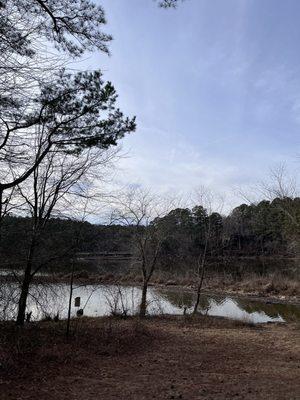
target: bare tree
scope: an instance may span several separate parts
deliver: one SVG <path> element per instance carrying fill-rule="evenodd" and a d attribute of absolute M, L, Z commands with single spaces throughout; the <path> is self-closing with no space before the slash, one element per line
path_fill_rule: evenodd
<path fill-rule="evenodd" d="M 185 0 L 158 0 L 158 3 L 159 7 L 165 8 L 166 9 L 171 8 L 175 8 L 177 7 L 179 2 Z"/>
<path fill-rule="evenodd" d="M 72 215 L 72 210 L 81 208 L 80 201 L 83 200 L 84 207 L 86 202 L 91 196 L 95 196 L 95 192 L 90 190 L 95 184 L 96 168 L 99 180 L 101 176 L 100 167 L 111 161 L 112 154 L 105 152 L 93 152 L 88 150 L 79 157 L 71 155 L 62 155 L 58 152 L 53 151 L 47 155 L 43 161 L 34 172 L 32 176 L 22 185 L 18 185 L 18 191 L 20 198 L 24 204 L 22 211 L 24 215 L 31 215 L 32 227 L 28 244 L 28 251 L 21 286 L 21 291 L 19 300 L 17 322 L 20 326 L 24 322 L 26 306 L 29 290 L 30 283 L 37 272 L 42 268 L 56 259 L 65 256 L 74 250 L 76 243 L 71 243 L 69 248 L 63 250 L 63 254 L 56 254 L 49 258 L 48 253 L 46 259 L 44 258 L 40 248 L 44 233 L 51 218 L 56 217 L 65 218 Z"/>
<path fill-rule="evenodd" d="M 132 230 L 132 244 L 137 257 L 143 280 L 141 301 L 140 305 L 139 314 L 142 318 L 145 316 L 147 308 L 147 292 L 149 283 L 157 265 L 163 241 L 166 237 L 167 233 L 159 222 L 160 218 L 167 214 L 169 208 L 164 199 L 153 194 L 149 190 L 145 190 L 140 188 L 131 188 L 113 199 L 114 209 L 112 215 L 112 221 L 126 226 Z"/>
<path fill-rule="evenodd" d="M 193 201 L 196 205 L 193 209 L 194 217 L 197 221 L 200 227 L 199 234 L 204 243 L 203 249 L 199 251 L 196 263 L 196 298 L 193 310 L 194 315 L 197 313 L 200 301 L 201 290 L 203 285 L 207 264 L 207 257 L 213 240 L 216 245 L 213 235 L 213 231 L 215 223 L 215 218 L 219 218 L 220 214 L 213 211 L 217 209 L 220 213 L 223 205 L 223 199 L 219 196 L 214 195 L 208 188 L 200 187 L 194 191 L 193 197 Z"/>

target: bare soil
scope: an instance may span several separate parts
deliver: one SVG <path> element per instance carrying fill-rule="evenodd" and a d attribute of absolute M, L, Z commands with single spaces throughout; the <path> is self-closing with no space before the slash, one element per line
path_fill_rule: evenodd
<path fill-rule="evenodd" d="M 295 324 L 270 324 L 258 326 L 213 317 L 175 317 L 153 317 L 141 321 L 135 318 L 127 319 L 100 318 L 96 319 L 85 318 L 72 322 L 74 335 L 67 340 L 64 335 L 65 322 L 30 323 L 21 332 L 13 324 L 7 323 L 0 324 L 0 399 L 60 400 L 65 399 L 92 400 L 130 399 L 134 400 L 155 399 L 264 399 L 281 399 L 296 400 L 300 399 L 300 326 Z"/>

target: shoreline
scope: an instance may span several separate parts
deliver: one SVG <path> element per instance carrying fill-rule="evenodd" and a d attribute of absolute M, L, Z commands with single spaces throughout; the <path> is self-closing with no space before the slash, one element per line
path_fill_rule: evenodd
<path fill-rule="evenodd" d="M 229 284 L 228 288 L 220 287 L 221 288 L 207 286 L 202 289 L 201 292 L 204 296 L 218 296 L 244 299 L 250 301 L 262 302 L 268 304 L 288 304 L 296 306 L 300 306 L 300 296 L 294 295 L 289 295 L 283 292 L 278 294 L 272 293 L 263 293 L 256 291 L 243 291 Z M 143 283 L 138 279 L 124 279 L 124 277 L 118 279 L 112 276 L 106 277 L 102 275 L 94 275 L 88 278 L 82 277 L 80 273 L 74 276 L 74 284 L 87 285 L 110 285 L 133 286 L 139 287 Z M 149 288 L 153 288 L 165 291 L 169 290 L 193 293 L 196 289 L 191 285 L 183 284 L 179 284 L 175 281 L 166 280 L 164 283 L 153 282 L 149 282 Z M 34 284 L 69 284 L 69 276 L 61 276 L 54 274 L 49 275 L 35 276 L 32 282 Z M 11 275 L 2 275 L 0 278 L 0 282 L 5 283 L 16 282 L 16 277 Z"/>

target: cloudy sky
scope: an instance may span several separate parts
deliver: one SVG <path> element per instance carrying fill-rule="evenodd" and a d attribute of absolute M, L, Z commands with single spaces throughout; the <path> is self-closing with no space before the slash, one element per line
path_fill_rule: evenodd
<path fill-rule="evenodd" d="M 105 8 L 108 22 L 105 30 L 113 35 L 110 58 L 102 54 L 95 54 L 85 61 L 87 68 L 102 68 L 106 78 L 113 82 L 119 94 L 120 108 L 129 115 L 137 115 L 137 132 L 123 140 L 123 148 L 129 155 L 121 161 L 122 172 L 117 177 L 123 182 L 148 186 L 157 191 L 190 191 L 196 186 L 205 185 L 225 194 L 230 206 L 241 202 L 233 193 L 233 187 L 252 184 L 267 174 L 270 167 L 285 161 L 292 169 L 298 168 L 298 158 L 300 122 L 300 1 L 293 0 L 186 0 L 175 10 L 163 10 L 157 7 L 153 0 L 97 0 Z"/>

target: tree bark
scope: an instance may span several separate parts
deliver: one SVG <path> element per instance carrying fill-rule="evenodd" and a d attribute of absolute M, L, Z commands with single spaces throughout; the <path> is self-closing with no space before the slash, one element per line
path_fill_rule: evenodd
<path fill-rule="evenodd" d="M 72 269 L 70 283 L 69 303 L 68 308 L 67 326 L 66 329 L 66 336 L 69 337 L 70 331 L 71 312 L 72 302 L 73 290 L 74 272 L 74 258 L 72 261 Z"/>
<path fill-rule="evenodd" d="M 0 253 L 1 251 L 2 237 L 2 233 L 3 217 L 3 191 L 0 187 Z"/>
<path fill-rule="evenodd" d="M 33 237 L 31 243 L 28 255 L 26 269 L 25 267 L 24 275 L 21 287 L 21 292 L 18 304 L 18 311 L 16 323 L 20 326 L 24 325 L 26 309 L 27 304 L 27 300 L 29 292 L 29 289 L 32 278 L 32 274 L 31 274 L 34 252 L 36 243 L 36 239 L 37 238 Z"/>
<path fill-rule="evenodd" d="M 211 227 L 209 224 L 208 230 L 205 241 L 205 245 L 202 257 L 201 264 L 199 262 L 201 260 L 198 260 L 198 278 L 197 294 L 196 301 L 194 307 L 193 314 L 196 314 L 197 312 L 200 300 L 200 294 L 202 287 L 204 278 L 205 268 L 206 258 L 208 246 L 211 231 Z"/>
<path fill-rule="evenodd" d="M 142 296 L 140 306 L 139 316 L 141 317 L 145 317 L 146 313 L 147 305 L 147 297 L 148 281 L 146 280 L 144 280 L 142 291 Z"/>
<path fill-rule="evenodd" d="M 202 267 L 202 269 L 200 279 L 198 282 L 197 291 L 196 301 L 194 307 L 193 314 L 196 314 L 197 312 L 200 301 L 200 295 L 204 278 L 205 266 L 203 262 Z"/>
<path fill-rule="evenodd" d="M 29 292 L 29 288 L 31 280 L 31 275 L 29 270 L 28 272 L 26 268 L 21 288 L 21 292 L 18 304 L 18 311 L 16 323 L 20 326 L 24 325 L 26 309 L 27 304 L 27 300 Z"/>

